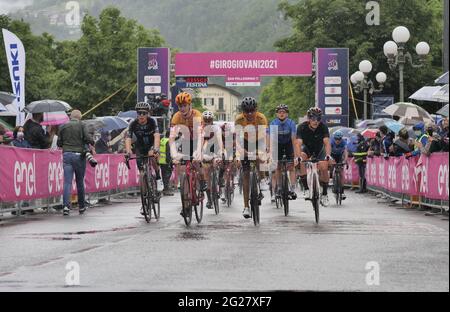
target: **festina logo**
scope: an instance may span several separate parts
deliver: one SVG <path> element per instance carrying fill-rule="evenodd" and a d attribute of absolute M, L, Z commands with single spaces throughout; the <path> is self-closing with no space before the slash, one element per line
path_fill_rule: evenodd
<path fill-rule="evenodd" d="M 14 90 L 15 94 L 17 97 L 17 101 L 20 102 L 20 96 L 21 98 L 20 89 L 20 77 L 19 72 L 20 68 L 19 59 L 19 51 L 17 45 L 18 44 L 11 44 L 10 47 L 11 59 L 13 76 Z"/>

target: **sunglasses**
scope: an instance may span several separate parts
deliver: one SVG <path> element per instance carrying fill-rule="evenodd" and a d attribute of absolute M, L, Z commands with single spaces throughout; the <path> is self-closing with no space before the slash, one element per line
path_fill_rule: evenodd
<path fill-rule="evenodd" d="M 243 112 L 246 114 L 252 114 L 256 112 L 256 110 L 248 110 Z"/>
<path fill-rule="evenodd" d="M 148 114 L 149 113 L 144 111 L 140 111 L 136 113 L 139 115 L 137 116 L 147 116 Z"/>
<path fill-rule="evenodd" d="M 321 117 L 312 117 L 308 119 L 311 121 L 315 121 L 320 122 L 321 121 Z"/>

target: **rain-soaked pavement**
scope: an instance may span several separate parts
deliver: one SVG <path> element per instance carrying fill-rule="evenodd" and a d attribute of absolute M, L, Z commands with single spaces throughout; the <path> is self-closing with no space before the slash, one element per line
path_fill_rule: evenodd
<path fill-rule="evenodd" d="M 221 205 L 221 213 L 216 216 L 213 210 L 205 210 L 203 223 L 186 228 L 179 212 L 179 196 L 162 198 L 161 219 L 147 224 L 139 214 L 139 199 L 113 199 L 113 204 L 94 207 L 81 216 L 74 212 L 68 218 L 55 212 L 30 214 L 19 218 L 1 217 L 0 228 L 0 291 L 205 291 L 294 290 L 356 291 L 449 291 L 449 219 L 442 216 L 426 216 L 421 211 L 389 206 L 372 195 L 361 195 L 348 191 L 348 198 L 341 207 L 334 206 L 332 199 L 329 208 L 322 208 L 320 225 L 316 225 L 311 204 L 300 199 L 291 203 L 291 214 L 287 217 L 270 203 L 267 192 L 262 206 L 260 227 L 255 227 L 252 221 L 241 218 L 242 197 L 237 195 L 231 209 Z M 79 275 L 79 286 L 68 287 L 67 283 L 75 282 Z"/>

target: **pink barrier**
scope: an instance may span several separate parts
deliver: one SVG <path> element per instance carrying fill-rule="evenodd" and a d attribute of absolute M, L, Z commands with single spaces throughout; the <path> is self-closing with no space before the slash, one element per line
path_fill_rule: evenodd
<path fill-rule="evenodd" d="M 382 188 L 388 191 L 413 196 L 421 195 L 429 199 L 444 200 L 449 200 L 449 184 L 448 180 L 449 174 L 448 157 L 448 153 L 436 153 L 428 157 L 423 155 L 418 157 L 407 159 L 403 157 L 391 157 L 386 160 L 382 157 L 368 158 L 366 172 L 367 185 Z"/>
<path fill-rule="evenodd" d="M 0 157 L 1 161 L 0 170 L 0 201 L 9 202 L 59 196 L 63 194 L 63 184 L 64 178 L 62 158 L 62 151 L 57 151 L 26 149 L 22 149 L 5 146 L 0 146 Z M 85 180 L 85 185 L 86 193 L 92 193 L 118 189 L 122 190 L 140 185 L 139 184 L 139 174 L 134 160 L 130 162 L 131 170 L 127 168 L 123 160 L 123 155 L 112 154 L 110 155 L 96 155 L 98 165 L 94 168 L 87 165 Z M 72 193 L 76 195 L 75 180 L 73 180 L 72 187 Z"/>
<path fill-rule="evenodd" d="M 345 184 L 349 184 L 358 183 L 359 181 L 359 175 L 358 168 L 357 164 L 352 160 L 354 159 L 349 159 L 348 163 L 349 163 L 348 169 L 346 168 L 344 168 L 344 174 Z"/>

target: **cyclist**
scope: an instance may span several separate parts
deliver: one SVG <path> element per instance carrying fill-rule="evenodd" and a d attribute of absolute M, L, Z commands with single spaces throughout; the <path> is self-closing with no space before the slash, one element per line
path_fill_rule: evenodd
<path fill-rule="evenodd" d="M 331 146 L 332 150 L 331 155 L 333 159 L 331 162 L 330 171 L 332 177 L 333 170 L 334 168 L 334 164 L 339 163 L 343 163 L 347 164 L 348 156 L 347 142 L 343 137 L 342 131 L 338 130 L 333 134 L 333 138 L 331 141 Z M 344 183 L 344 179 L 343 168 L 341 168 L 341 180 L 340 182 L 342 186 Z M 346 196 L 344 193 L 344 189 L 342 188 L 342 200 L 346 200 Z"/>
<path fill-rule="evenodd" d="M 203 178 L 201 181 L 202 190 L 207 192 L 207 202 L 206 206 L 208 209 L 212 209 L 211 186 L 211 170 L 214 170 L 222 159 L 223 148 L 221 128 L 218 126 L 213 124 L 214 118 L 214 114 L 210 111 L 205 111 L 202 115 L 202 124 L 201 128 L 202 134 L 201 136 L 202 140 L 201 147 L 202 170 Z"/>
<path fill-rule="evenodd" d="M 229 167 L 231 174 L 230 178 L 234 186 L 235 165 L 234 165 L 236 150 L 236 134 L 234 128 L 231 123 L 226 122 L 221 125 L 222 141 L 223 150 L 224 150 L 223 156 L 223 160 L 220 166 L 219 176 L 219 180 L 221 189 L 221 200 L 224 204 L 226 202 L 225 191 L 224 192 L 225 183 L 224 174 Z"/>
<path fill-rule="evenodd" d="M 145 102 L 138 102 L 135 107 L 138 116 L 135 120 L 131 122 L 128 128 L 128 134 L 125 143 L 125 157 L 128 161 L 132 152 L 132 142 L 133 134 L 136 138 L 135 148 L 137 159 L 137 166 L 142 176 L 143 166 L 144 159 L 139 157 L 148 156 L 158 159 L 159 155 L 160 141 L 160 135 L 158 125 L 155 119 L 150 117 L 150 105 Z M 164 188 L 159 169 L 156 161 L 154 168 L 156 173 L 157 187 L 158 192 L 161 192 Z M 141 207 L 141 214 L 143 214 L 143 207 Z"/>
<path fill-rule="evenodd" d="M 331 148 L 329 130 L 325 124 L 321 122 L 322 118 L 322 110 L 317 107 L 313 107 L 308 110 L 307 114 L 308 120 L 297 127 L 296 155 L 301 159 L 298 160 L 303 161 L 312 158 L 319 160 L 318 166 L 320 183 L 322 186 L 322 192 L 320 202 L 322 206 L 328 206 L 328 192 L 327 194 L 329 180 L 328 163 L 331 159 Z M 307 175 L 305 164 L 300 164 L 300 179 L 305 191 L 304 193 L 305 199 L 308 199 L 309 194 L 306 173 Z"/>
<path fill-rule="evenodd" d="M 176 96 L 176 103 L 178 106 L 179 111 L 173 116 L 171 123 L 171 128 L 169 140 L 170 151 L 172 156 L 173 162 L 177 167 L 177 176 L 180 176 L 179 172 L 185 172 L 185 166 L 179 166 L 182 155 L 188 155 L 191 157 L 195 156 L 194 163 L 198 163 L 200 161 L 198 148 L 201 147 L 201 138 L 200 127 L 202 116 L 201 112 L 192 108 L 192 95 L 186 92 L 182 92 Z M 178 152 L 177 143 L 180 143 L 181 147 L 181 154 Z M 183 209 L 181 209 L 181 214 L 183 217 Z M 194 140 L 196 140 L 196 147 L 194 144 Z M 194 147 L 196 148 L 196 153 L 194 153 Z"/>
<path fill-rule="evenodd" d="M 294 163 L 297 165 L 297 158 L 294 162 L 294 147 L 296 139 L 296 125 L 294 121 L 288 118 L 289 110 L 288 106 L 284 104 L 281 104 L 276 107 L 277 118 L 272 121 L 267 131 L 270 141 L 270 152 L 269 150 L 270 159 L 275 162 L 282 160 L 284 155 L 285 155 L 288 162 L 287 170 L 289 171 L 290 183 L 289 197 L 294 200 L 298 197 L 295 192 L 296 175 Z M 275 203 L 275 195 L 277 192 L 277 185 L 280 180 L 281 174 L 281 167 L 279 164 L 276 168 L 275 175 L 272 175 L 272 196 L 271 201 Z M 278 154 L 274 154 L 276 150 Z"/>
<path fill-rule="evenodd" d="M 268 126 L 267 118 L 261 113 L 257 111 L 257 101 L 252 97 L 246 97 L 242 100 L 241 105 L 242 113 L 237 116 L 235 121 L 236 131 L 236 139 L 237 154 L 239 154 L 239 162 L 241 163 L 243 170 L 243 187 L 244 207 L 243 214 L 244 218 L 250 218 L 249 201 L 250 163 L 248 153 L 260 155 L 261 151 L 263 155 L 266 152 L 267 142 L 266 130 Z M 244 138 L 243 142 L 245 146 L 241 146 L 239 138 L 243 134 Z M 260 177 L 264 177 L 264 172 L 260 172 Z M 265 160 L 259 157 L 258 163 Z M 260 200 L 262 197 L 260 193 Z"/>

